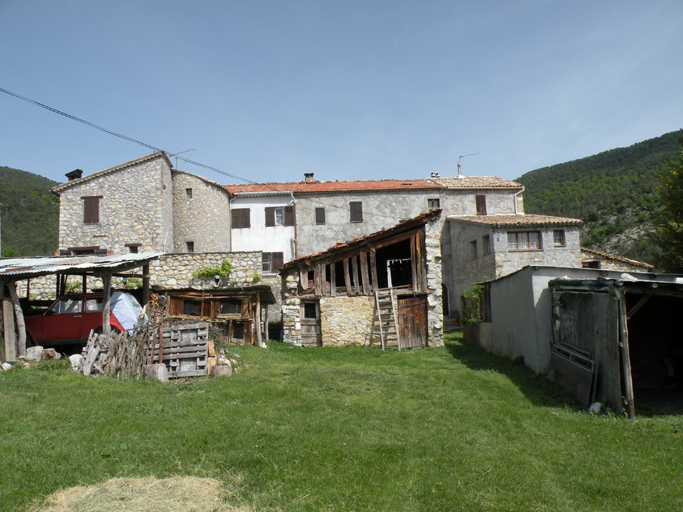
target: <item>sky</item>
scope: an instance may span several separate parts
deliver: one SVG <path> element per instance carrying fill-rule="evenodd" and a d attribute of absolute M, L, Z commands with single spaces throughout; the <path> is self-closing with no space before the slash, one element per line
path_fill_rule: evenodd
<path fill-rule="evenodd" d="M 311 171 L 318 180 L 407 179 L 457 175 L 458 160 L 466 176 L 497 176 L 513 180 L 532 170 L 626 146 L 683 128 L 683 0 L 427 0 L 415 1 L 393 0 L 219 0 L 0 0 L 0 88 L 148 145 L 143 147 L 0 91 L 0 164 L 65 182 L 64 174 L 80 167 L 87 175 L 150 154 L 149 146 L 166 150 L 177 168 L 223 183 L 298 181 Z M 181 161 L 182 156 L 223 173 Z"/>

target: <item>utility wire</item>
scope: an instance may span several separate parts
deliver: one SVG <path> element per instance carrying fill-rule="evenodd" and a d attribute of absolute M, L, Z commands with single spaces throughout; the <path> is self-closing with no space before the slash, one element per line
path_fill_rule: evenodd
<path fill-rule="evenodd" d="M 0 87 L 0 91 L 9 95 L 30 103 L 54 113 L 65 117 L 117 137 L 137 144 L 157 152 L 162 152 L 169 153 L 169 152 L 133 138 L 113 131 L 100 126 L 49 106 Z M 175 155 L 177 158 L 190 164 L 210 170 L 250 184 L 257 184 L 257 182 L 238 176 L 229 173 L 208 165 Z"/>

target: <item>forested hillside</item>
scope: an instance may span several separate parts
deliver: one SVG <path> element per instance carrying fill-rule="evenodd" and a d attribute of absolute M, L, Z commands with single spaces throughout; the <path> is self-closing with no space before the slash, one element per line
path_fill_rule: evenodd
<path fill-rule="evenodd" d="M 676 131 L 624 148 L 614 149 L 589 157 L 532 171 L 515 180 L 525 186 L 525 212 L 530 213 L 539 213 L 583 219 L 585 223 L 582 232 L 582 245 L 642 261 L 653 262 L 656 247 L 647 239 L 646 233 L 651 227 L 652 214 L 658 207 L 656 188 L 658 183 L 657 174 L 666 169 L 666 161 L 675 157 L 680 146 L 678 140 L 683 135 L 683 131 Z"/>
<path fill-rule="evenodd" d="M 46 178 L 27 172 L 6 167 L 0 167 L 0 187 L 1 221 L 2 250 L 3 256 L 21 255 L 19 256 L 52 255 L 57 247 L 58 241 L 58 197 L 49 190 L 58 183 Z"/>

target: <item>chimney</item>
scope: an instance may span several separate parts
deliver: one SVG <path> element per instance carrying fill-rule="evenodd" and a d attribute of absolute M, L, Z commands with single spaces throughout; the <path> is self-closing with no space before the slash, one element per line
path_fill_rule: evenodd
<path fill-rule="evenodd" d="M 431 178 L 440 178 L 440 174 L 437 172 L 431 172 Z"/>
<path fill-rule="evenodd" d="M 311 183 L 316 181 L 314 178 L 314 173 L 304 173 L 304 182 Z"/>
<path fill-rule="evenodd" d="M 83 174 L 83 170 L 81 169 L 77 169 L 75 170 L 70 172 L 65 174 L 65 175 L 68 179 L 68 181 L 70 181 L 81 178 Z"/>

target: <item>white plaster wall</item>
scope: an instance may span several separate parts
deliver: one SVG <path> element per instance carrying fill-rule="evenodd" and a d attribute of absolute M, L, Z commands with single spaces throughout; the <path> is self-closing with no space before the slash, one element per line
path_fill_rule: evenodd
<path fill-rule="evenodd" d="M 265 227 L 265 207 L 283 207 L 291 205 L 292 199 L 290 195 L 272 195 L 274 196 L 252 197 L 235 196 L 231 202 L 231 209 L 249 208 L 251 228 L 245 228 L 231 229 L 232 247 L 234 251 L 249 251 L 258 250 L 264 252 L 282 252 L 285 263 L 293 259 L 293 248 L 296 230 L 294 226 L 281 226 Z M 298 208 L 295 207 L 296 222 L 300 222 L 298 218 L 299 213 Z"/>

